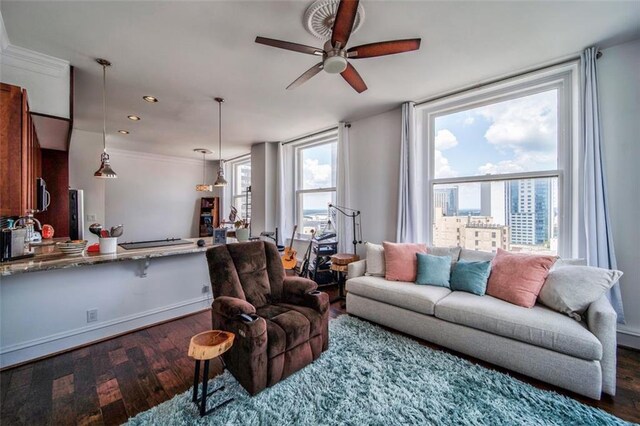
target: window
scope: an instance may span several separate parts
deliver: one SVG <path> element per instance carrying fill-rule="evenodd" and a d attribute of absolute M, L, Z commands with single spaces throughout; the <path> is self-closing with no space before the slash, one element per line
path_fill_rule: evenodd
<path fill-rule="evenodd" d="M 572 201 L 572 144 L 575 128 L 572 124 L 575 105 L 575 64 L 496 84 L 495 85 L 425 105 L 418 110 L 419 130 L 427 150 L 426 173 L 429 184 L 425 196 L 426 214 L 431 225 L 426 232 L 432 244 L 439 246 L 457 246 L 486 251 L 495 251 L 496 247 L 514 251 L 570 255 L 573 242 Z"/>
<path fill-rule="evenodd" d="M 241 219 L 251 219 L 251 194 L 250 190 L 251 184 L 251 162 L 250 158 L 245 158 L 232 163 L 231 190 L 231 203 L 237 210 Z"/>
<path fill-rule="evenodd" d="M 328 205 L 336 203 L 337 157 L 337 134 L 333 133 L 322 139 L 296 146 L 296 182 L 295 186 L 296 206 L 296 220 L 299 234 L 310 234 L 324 228 L 328 219 Z"/>

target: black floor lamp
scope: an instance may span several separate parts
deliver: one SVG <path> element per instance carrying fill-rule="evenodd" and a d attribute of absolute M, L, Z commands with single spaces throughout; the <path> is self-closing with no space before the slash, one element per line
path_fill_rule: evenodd
<path fill-rule="evenodd" d="M 351 208 L 333 205 L 334 204 L 329 204 L 329 210 L 333 209 L 347 217 L 351 218 L 352 222 L 353 232 L 353 238 L 352 242 L 353 246 L 353 254 L 356 255 L 357 244 L 362 244 L 362 234 L 361 223 L 359 217 L 361 216 L 361 212 L 357 210 Z"/>

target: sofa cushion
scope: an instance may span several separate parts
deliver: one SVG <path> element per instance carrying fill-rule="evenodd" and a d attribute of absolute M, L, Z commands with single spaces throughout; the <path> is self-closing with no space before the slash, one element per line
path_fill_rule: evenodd
<path fill-rule="evenodd" d="M 434 307 L 437 302 L 450 293 L 449 289 L 444 287 L 426 286 L 417 285 L 412 282 L 392 281 L 388 281 L 381 277 L 362 276 L 348 280 L 346 284 L 347 291 L 357 295 L 427 315 L 434 315 Z"/>
<path fill-rule="evenodd" d="M 463 248 L 460 252 L 459 261 L 492 261 L 495 256 L 495 253 L 476 250 L 472 250 Z"/>
<path fill-rule="evenodd" d="M 450 283 L 451 265 L 452 261 L 450 256 L 438 256 L 427 254 L 417 253 L 417 269 L 416 284 L 421 285 L 432 285 L 450 288 Z"/>
<path fill-rule="evenodd" d="M 375 244 L 368 242 L 365 243 L 366 251 L 366 275 L 375 276 L 385 276 L 385 260 L 384 249 L 382 245 Z"/>
<path fill-rule="evenodd" d="M 392 281 L 400 281 L 411 282 L 415 281 L 417 272 L 417 253 L 427 253 L 427 248 L 425 244 L 413 243 L 393 243 L 384 241 L 383 243 L 385 258 L 385 279 Z"/>
<path fill-rule="evenodd" d="M 291 349 L 308 340 L 310 336 L 311 326 L 310 320 L 302 313 L 287 306 L 277 305 L 266 305 L 257 309 L 257 314 L 265 319 L 266 323 L 268 340 L 267 345 L 267 352 L 269 359 Z"/>
<path fill-rule="evenodd" d="M 435 316 L 440 319 L 495 334 L 587 360 L 600 360 L 602 356 L 602 346 L 599 341 L 584 325 L 564 315 L 539 305 L 529 308 L 517 306 L 490 296 L 478 296 L 468 293 L 455 291 L 438 302 L 435 308 Z"/>
<path fill-rule="evenodd" d="M 512 253 L 498 248 L 497 253 L 491 264 L 491 271 L 486 290 L 487 294 L 514 304 L 529 308 L 533 307 L 550 269 L 558 257 L 552 256 Z"/>

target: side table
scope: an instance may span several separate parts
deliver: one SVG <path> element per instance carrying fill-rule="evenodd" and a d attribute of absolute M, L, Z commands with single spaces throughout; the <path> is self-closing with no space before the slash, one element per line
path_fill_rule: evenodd
<path fill-rule="evenodd" d="M 188 356 L 195 358 L 195 366 L 193 392 L 192 401 L 199 406 L 200 416 L 202 417 L 227 404 L 233 400 L 233 397 L 206 411 L 206 401 L 207 397 L 216 392 L 224 389 L 224 385 L 208 393 L 207 389 L 209 376 L 209 365 L 211 360 L 221 355 L 232 347 L 235 336 L 233 333 L 217 330 L 203 332 L 196 335 L 191 338 L 189 347 Z M 201 396 L 198 398 L 198 388 L 200 376 L 200 367 L 201 361 L 204 361 L 204 370 L 202 380 L 202 389 Z M 220 358 L 222 362 L 224 369 L 224 360 Z"/>
<path fill-rule="evenodd" d="M 344 300 L 345 296 L 345 288 L 346 276 L 348 269 L 348 265 L 351 263 L 359 260 L 359 256 L 355 254 L 339 253 L 331 256 L 331 270 L 337 273 L 338 277 L 339 293 L 339 298 Z"/>

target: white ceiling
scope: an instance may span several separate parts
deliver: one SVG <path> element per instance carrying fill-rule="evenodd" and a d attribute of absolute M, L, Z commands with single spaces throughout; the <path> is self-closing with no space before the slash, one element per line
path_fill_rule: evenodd
<path fill-rule="evenodd" d="M 362 94 L 355 93 L 340 76 L 322 73 L 294 91 L 285 91 L 287 85 L 315 63 L 318 58 L 254 44 L 256 34 L 320 47 L 322 43 L 306 32 L 302 25 L 303 12 L 312 1 L 107 2 L 40 2 L 3 0 L 0 8 L 12 44 L 70 61 L 76 71 L 75 128 L 101 132 L 101 68 L 93 61 L 97 56 L 109 59 L 114 64 L 108 72 L 109 130 L 130 129 L 128 137 L 112 133 L 108 143 L 117 148 L 193 157 L 192 148 L 201 147 L 217 150 L 217 106 L 211 98 L 221 95 L 228 100 L 223 106 L 223 155 L 227 158 L 248 152 L 251 143 L 284 140 L 331 126 L 340 120 L 353 120 L 391 109 L 403 101 L 423 99 L 431 95 L 571 55 L 590 45 L 608 46 L 640 37 L 640 2 L 525 2 L 452 1 L 448 2 L 362 1 L 366 14 L 364 25 L 350 40 L 349 46 L 399 38 L 422 37 L 422 48 L 417 52 L 353 62 L 370 89 Z M 160 98 L 159 104 L 148 104 L 141 99 L 148 94 Z M 135 124 L 125 117 L 132 113 L 143 118 Z"/>

